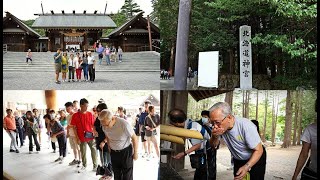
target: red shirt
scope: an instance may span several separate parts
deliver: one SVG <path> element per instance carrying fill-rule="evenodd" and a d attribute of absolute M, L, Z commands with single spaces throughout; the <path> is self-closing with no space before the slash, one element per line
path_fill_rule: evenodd
<path fill-rule="evenodd" d="M 16 123 L 15 118 L 14 116 L 10 117 L 6 116 L 4 119 L 4 124 L 3 122 L 4 126 L 5 127 L 9 130 L 16 130 Z"/>
<path fill-rule="evenodd" d="M 81 142 L 87 142 L 93 139 L 94 138 L 90 139 L 86 138 L 84 136 L 85 131 L 88 132 L 93 132 L 94 121 L 94 117 L 92 113 L 91 112 L 87 112 L 84 114 L 80 112 L 76 112 L 78 113 L 73 114 L 71 122 L 71 125 L 76 126 L 77 134 Z"/>

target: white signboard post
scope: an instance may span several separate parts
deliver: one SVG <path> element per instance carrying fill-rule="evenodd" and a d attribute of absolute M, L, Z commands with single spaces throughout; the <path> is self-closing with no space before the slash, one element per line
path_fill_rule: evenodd
<path fill-rule="evenodd" d="M 199 52 L 198 72 L 198 86 L 205 87 L 211 87 L 209 88 L 215 87 L 213 88 L 218 88 L 218 81 L 219 61 L 219 51 L 210 51 L 208 52 Z"/>
<path fill-rule="evenodd" d="M 241 26 L 239 31 L 240 39 L 240 85 L 240 89 L 245 90 L 253 89 L 252 88 L 252 58 L 251 39 L 251 27 L 246 25 L 242 26 Z"/>

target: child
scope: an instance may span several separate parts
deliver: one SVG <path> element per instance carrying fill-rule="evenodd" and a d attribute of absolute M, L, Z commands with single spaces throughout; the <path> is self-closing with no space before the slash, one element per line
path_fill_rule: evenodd
<path fill-rule="evenodd" d="M 121 47 L 119 45 L 118 50 L 118 54 L 120 64 L 122 61 L 122 57 L 123 51 Z"/>

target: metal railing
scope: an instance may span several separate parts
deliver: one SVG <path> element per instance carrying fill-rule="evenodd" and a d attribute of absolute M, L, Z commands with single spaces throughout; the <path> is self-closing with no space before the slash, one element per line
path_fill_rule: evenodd
<path fill-rule="evenodd" d="M 7 50 L 8 47 L 7 44 L 3 44 L 3 53 L 7 53 L 8 48 Z"/>

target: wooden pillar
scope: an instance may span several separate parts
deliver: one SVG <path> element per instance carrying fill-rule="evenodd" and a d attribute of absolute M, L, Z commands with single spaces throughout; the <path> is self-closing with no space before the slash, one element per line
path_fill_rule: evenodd
<path fill-rule="evenodd" d="M 188 98 L 188 91 L 162 91 L 162 97 L 160 97 L 166 100 L 162 103 L 162 114 L 163 112 L 162 124 L 166 124 L 170 122 L 166 122 L 168 112 L 172 109 L 174 108 L 178 108 L 182 110 L 187 114 Z M 178 171 L 185 168 L 184 167 L 185 163 L 183 162 L 185 161 L 184 157 L 178 160 L 173 160 L 169 163 L 174 169 Z M 174 150 L 174 154 L 185 151 L 185 149 L 184 145 L 173 143 L 172 144 L 172 149 Z"/>
<path fill-rule="evenodd" d="M 149 41 L 149 46 L 151 52 L 152 50 L 152 41 L 151 32 L 150 21 L 149 14 L 147 17 L 148 27 Z"/>
<path fill-rule="evenodd" d="M 52 109 L 56 111 L 58 110 L 57 100 L 56 91 L 54 90 L 45 90 L 45 96 L 47 107 L 48 109 Z"/>
<path fill-rule="evenodd" d="M 87 38 L 88 34 L 87 31 L 84 35 L 84 50 L 88 50 L 88 45 Z"/>
<path fill-rule="evenodd" d="M 51 51 L 52 53 L 52 49 L 50 48 L 52 48 L 51 43 L 51 38 L 49 33 L 48 42 L 48 51 Z"/>
<path fill-rule="evenodd" d="M 64 51 L 64 36 L 61 32 L 60 37 L 60 47 L 61 51 Z"/>

